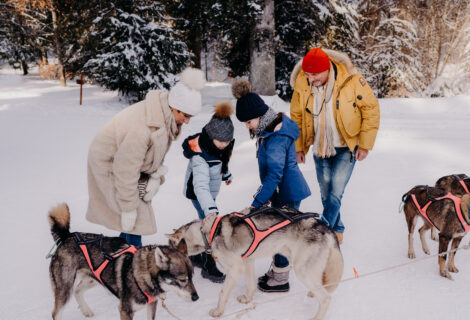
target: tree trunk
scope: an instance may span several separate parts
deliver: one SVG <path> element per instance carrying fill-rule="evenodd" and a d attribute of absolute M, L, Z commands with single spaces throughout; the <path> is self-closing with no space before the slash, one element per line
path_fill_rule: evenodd
<path fill-rule="evenodd" d="M 51 11 L 52 15 L 53 27 L 54 35 L 55 49 L 58 61 L 58 70 L 60 81 L 63 86 L 66 86 L 66 82 L 64 65 L 63 64 L 62 45 L 59 34 L 58 29 L 57 18 L 55 1 L 52 1 L 52 5 Z"/>
<path fill-rule="evenodd" d="M 23 75 L 28 75 L 28 65 L 26 61 L 24 60 L 26 59 L 21 59 L 21 66 L 23 73 Z"/>
<path fill-rule="evenodd" d="M 255 27 L 250 42 L 250 79 L 252 90 L 257 93 L 263 95 L 275 95 L 275 51 L 274 34 L 275 30 L 274 11 L 274 0 L 265 0 L 263 13 Z"/>
<path fill-rule="evenodd" d="M 191 44 L 191 48 L 194 55 L 193 63 L 195 68 L 201 68 L 201 57 L 202 45 L 201 41 L 202 38 L 199 30 L 194 30 L 191 37 L 192 39 Z"/>

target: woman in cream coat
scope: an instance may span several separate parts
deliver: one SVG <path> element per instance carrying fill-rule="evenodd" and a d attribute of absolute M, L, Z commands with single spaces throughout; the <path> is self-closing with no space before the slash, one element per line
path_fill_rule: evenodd
<path fill-rule="evenodd" d="M 151 204 L 151 200 L 163 182 L 167 170 L 163 162 L 171 144 L 180 134 L 182 124 L 189 122 L 190 118 L 201 110 L 201 98 L 200 91 L 205 84 L 204 75 L 201 70 L 188 68 L 181 75 L 181 79 L 169 92 L 158 90 L 150 91 L 144 100 L 128 107 L 112 118 L 97 134 L 91 144 L 88 156 L 88 179 L 89 203 L 86 217 L 89 221 L 117 231 L 131 244 L 141 246 L 141 235 L 153 234 L 157 231 L 154 212 Z"/>

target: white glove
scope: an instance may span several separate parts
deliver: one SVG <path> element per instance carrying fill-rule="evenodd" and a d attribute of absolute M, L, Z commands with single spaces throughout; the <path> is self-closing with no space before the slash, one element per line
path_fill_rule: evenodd
<path fill-rule="evenodd" d="M 143 199 L 146 202 L 150 202 L 153 197 L 155 196 L 159 189 L 161 184 L 163 184 L 165 180 L 164 175 L 168 172 L 168 168 L 166 166 L 162 165 L 163 166 L 160 166 L 156 172 L 151 175 L 148 181 L 146 189 L 146 193 Z"/>
<path fill-rule="evenodd" d="M 137 216 L 137 211 L 135 210 L 127 212 L 122 212 L 121 215 L 121 223 L 122 231 L 127 233 L 128 232 L 132 230 L 134 228 Z"/>

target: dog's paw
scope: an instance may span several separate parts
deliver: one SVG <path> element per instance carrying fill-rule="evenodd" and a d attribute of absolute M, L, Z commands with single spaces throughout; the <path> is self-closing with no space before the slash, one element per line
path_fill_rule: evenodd
<path fill-rule="evenodd" d="M 424 248 L 423 246 L 423 252 L 428 255 L 432 254 L 431 253 L 429 249 L 430 248 Z"/>
<path fill-rule="evenodd" d="M 94 313 L 90 310 L 82 310 L 83 315 L 86 317 L 94 317 Z"/>
<path fill-rule="evenodd" d="M 252 299 L 247 297 L 246 295 L 241 295 L 237 297 L 237 299 L 240 303 L 245 304 L 249 303 L 249 301 L 250 303 Z"/>
<path fill-rule="evenodd" d="M 213 317 L 219 317 L 223 314 L 223 310 L 220 310 L 217 308 L 213 309 L 212 308 L 209 312 L 209 315 Z"/>
<path fill-rule="evenodd" d="M 450 279 L 448 280 L 453 280 L 453 279 L 450 273 L 446 270 L 442 271 L 440 271 L 440 275 L 443 277 Z"/>
<path fill-rule="evenodd" d="M 311 291 L 310 290 L 307 294 L 308 297 L 310 298 L 314 298 L 315 297 L 313 292 Z"/>
<path fill-rule="evenodd" d="M 448 267 L 448 271 L 450 272 L 457 273 L 459 272 L 459 269 L 454 265 L 450 265 L 449 263 Z"/>
<path fill-rule="evenodd" d="M 413 252 L 408 252 L 408 258 L 411 259 L 415 259 L 416 257 L 415 253 Z"/>

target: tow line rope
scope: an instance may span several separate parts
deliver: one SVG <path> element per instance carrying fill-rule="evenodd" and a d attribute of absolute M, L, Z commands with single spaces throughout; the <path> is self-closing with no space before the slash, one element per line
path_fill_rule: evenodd
<path fill-rule="evenodd" d="M 180 320 L 182 320 L 170 311 L 165 303 L 164 298 L 161 298 L 162 307 L 167 311 L 169 315 L 173 317 L 175 319 Z"/>
<path fill-rule="evenodd" d="M 362 278 L 368 277 L 376 274 L 400 268 L 408 265 L 416 263 L 439 256 L 444 256 L 448 254 L 453 253 L 460 250 L 470 250 L 470 243 L 460 247 L 449 251 L 432 255 L 401 264 L 393 266 L 388 267 L 359 275 L 356 268 L 352 268 L 355 274 L 353 277 L 346 278 L 334 283 L 329 283 L 323 286 L 324 288 L 335 285 L 345 282 L 357 279 Z M 295 296 L 301 294 L 305 294 L 305 291 L 299 291 L 288 294 L 284 294 L 278 297 L 263 301 L 259 302 L 253 302 L 249 307 L 227 314 L 225 314 L 219 318 L 226 318 L 238 315 L 236 318 L 239 318 L 243 315 L 257 308 L 258 306 L 266 304 L 285 299 L 287 297 Z"/>

